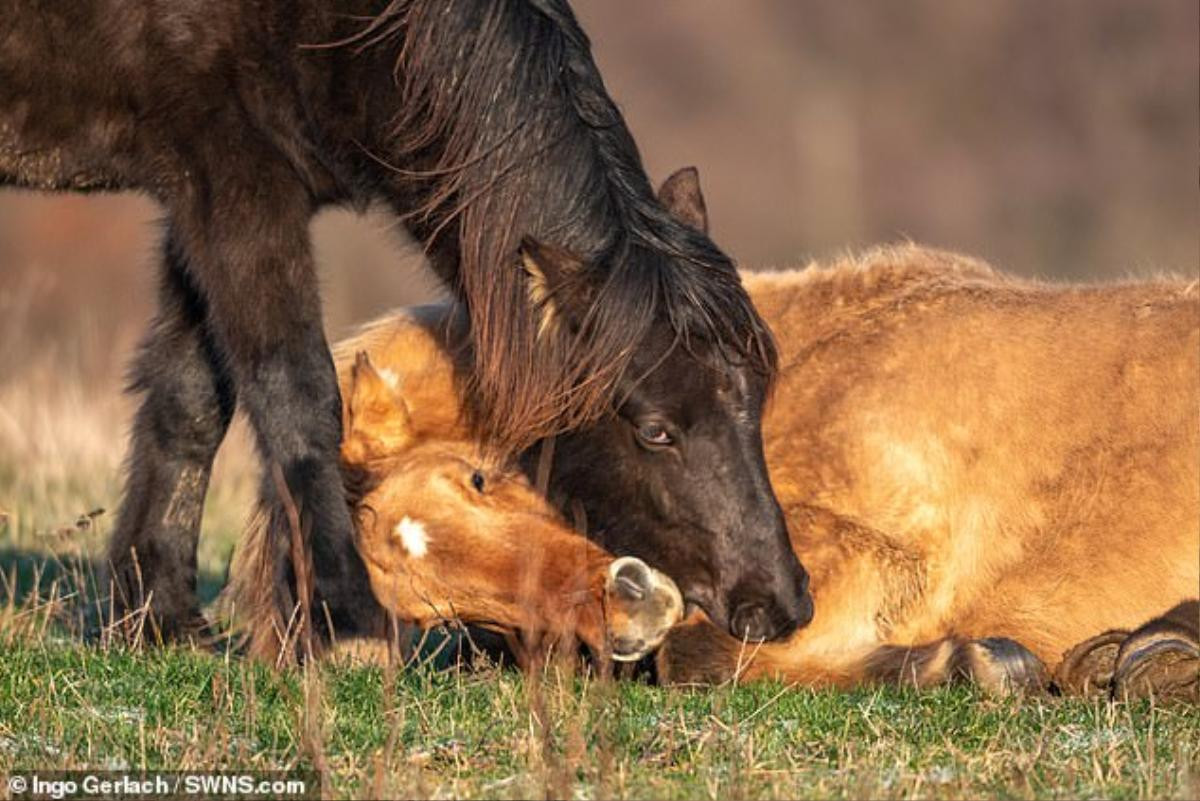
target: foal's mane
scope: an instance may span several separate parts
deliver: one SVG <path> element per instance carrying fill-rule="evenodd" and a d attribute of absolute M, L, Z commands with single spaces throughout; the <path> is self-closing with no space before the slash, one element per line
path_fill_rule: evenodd
<path fill-rule="evenodd" d="M 723 358 L 747 364 L 770 378 L 776 369 L 776 350 L 769 331 L 749 301 L 731 261 L 707 237 L 675 220 L 656 199 L 634 142 L 591 57 L 589 42 L 563 0 L 393 0 L 352 40 L 358 47 L 392 46 L 397 51 L 394 72 L 400 99 L 386 161 L 412 187 L 417 206 L 406 221 L 427 247 L 457 256 L 457 292 L 468 308 L 475 358 L 471 395 L 480 429 L 507 446 L 523 447 L 538 438 L 591 422 L 611 410 L 618 384 L 654 323 L 665 320 L 678 343 L 698 356 L 710 346 Z M 562 296 L 579 296 L 585 286 L 590 302 L 577 327 L 557 326 L 539 336 L 541 309 L 531 303 L 527 277 L 519 265 L 516 246 L 523 235 L 532 235 L 578 254 L 587 266 L 560 288 Z"/>

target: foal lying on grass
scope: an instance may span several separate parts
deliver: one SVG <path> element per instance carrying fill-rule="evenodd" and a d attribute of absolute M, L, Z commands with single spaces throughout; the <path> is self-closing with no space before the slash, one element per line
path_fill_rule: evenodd
<path fill-rule="evenodd" d="M 677 627 L 659 653 L 661 674 L 679 682 L 774 676 L 811 685 L 904 680 L 926 685 L 963 672 L 985 683 L 1044 683 L 1043 664 L 1062 690 L 1198 694 L 1200 616 L 1194 599 L 1200 592 L 1200 307 L 1198 283 L 1168 280 L 1094 286 L 1055 285 L 1016 279 L 967 257 L 910 246 L 881 249 L 826 267 L 744 277 L 750 295 L 778 338 L 782 372 L 763 426 L 768 466 L 798 554 L 811 573 L 815 620 L 784 643 L 747 647 L 707 625 Z M 1170 609 L 1169 618 L 1138 628 Z"/>
<path fill-rule="evenodd" d="M 647 655 L 682 616 L 683 603 L 674 582 L 635 557 L 615 558 L 574 531 L 516 467 L 489 453 L 467 435 L 455 386 L 460 377 L 437 330 L 421 328 L 406 317 L 403 325 L 396 317 L 336 350 L 343 398 L 346 436 L 340 453 L 359 549 L 376 598 L 400 621 L 426 628 L 451 620 L 520 635 L 524 646 L 539 650 L 576 638 L 596 654 L 627 662 Z M 293 600 L 298 580 L 289 509 L 273 505 L 260 512 L 234 562 L 225 602 L 252 655 L 272 662 L 294 651 L 306 635 L 300 614 L 285 620 L 279 610 L 299 608 Z M 384 637 L 388 625 L 384 620 L 363 620 L 363 629 Z M 322 610 L 311 610 L 312 624 L 319 627 Z M 377 372 L 370 357 L 387 366 Z"/>

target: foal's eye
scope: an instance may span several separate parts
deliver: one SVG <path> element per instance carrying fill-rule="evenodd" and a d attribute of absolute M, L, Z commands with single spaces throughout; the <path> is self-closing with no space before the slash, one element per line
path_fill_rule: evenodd
<path fill-rule="evenodd" d="M 649 421 L 639 425 L 637 432 L 638 437 L 644 444 L 655 447 L 662 447 L 671 445 L 673 441 L 671 436 L 666 427 L 661 423 L 654 421 Z"/>
<path fill-rule="evenodd" d="M 471 474 L 471 482 L 472 486 L 476 491 L 481 493 L 484 491 L 485 483 L 485 479 L 483 475 L 480 471 L 476 470 Z"/>

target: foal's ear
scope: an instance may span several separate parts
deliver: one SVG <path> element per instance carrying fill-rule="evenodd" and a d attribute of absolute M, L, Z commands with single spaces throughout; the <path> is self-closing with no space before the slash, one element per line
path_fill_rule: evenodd
<path fill-rule="evenodd" d="M 411 445 L 415 435 L 409 411 L 394 382 L 387 379 L 374 368 L 365 352 L 359 351 L 353 366 L 347 406 L 347 431 L 342 447 L 342 458 L 349 463 L 362 463 L 396 453 Z"/>
<path fill-rule="evenodd" d="M 575 328 L 583 317 L 592 294 L 587 284 L 586 264 L 568 250 L 538 241 L 526 235 L 522 240 L 519 253 L 526 278 L 529 302 L 539 317 L 538 337 L 564 323 Z"/>
<path fill-rule="evenodd" d="M 706 235 L 708 234 L 708 220 L 706 204 L 701 191 L 697 167 L 689 166 L 680 169 L 669 176 L 659 189 L 658 198 L 667 211 L 680 222 Z"/>

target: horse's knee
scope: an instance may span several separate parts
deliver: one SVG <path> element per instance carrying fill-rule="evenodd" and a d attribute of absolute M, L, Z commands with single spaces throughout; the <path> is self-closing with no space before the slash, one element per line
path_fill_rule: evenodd
<path fill-rule="evenodd" d="M 170 457 L 205 463 L 211 460 L 223 439 L 231 420 L 235 402 L 233 384 L 195 352 L 200 346 L 193 342 L 183 347 L 172 349 L 147 347 L 134 366 L 132 390 L 145 393 L 135 428 L 135 436 L 150 436 Z"/>
<path fill-rule="evenodd" d="M 223 438 L 233 414 L 236 398 L 235 385 L 207 326 L 207 303 L 188 276 L 186 262 L 171 232 L 167 239 L 161 274 L 158 313 L 133 364 L 130 376 L 130 390 L 145 395 L 134 436 L 151 437 L 168 458 L 180 458 L 206 464 L 213 457 Z"/>
<path fill-rule="evenodd" d="M 261 447 L 268 458 L 281 464 L 286 472 L 297 471 L 306 472 L 334 466 L 342 434 L 341 396 L 333 363 L 327 345 L 318 332 L 318 336 L 306 338 L 296 346 L 285 347 L 248 368 L 252 378 L 241 386 L 241 398 L 259 438 Z M 302 481 L 306 475 L 296 475 Z"/>

